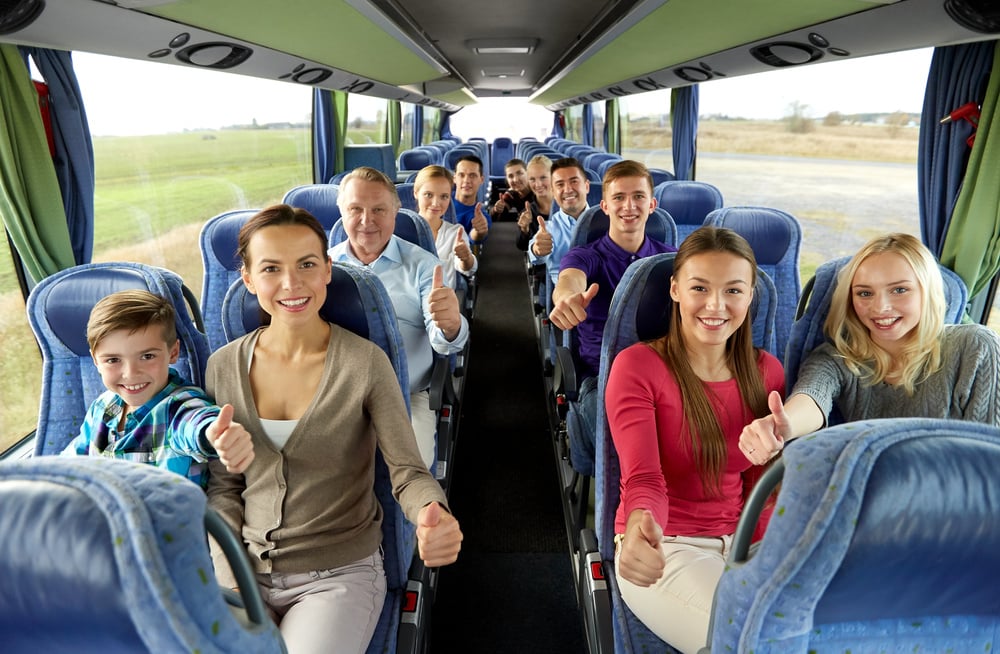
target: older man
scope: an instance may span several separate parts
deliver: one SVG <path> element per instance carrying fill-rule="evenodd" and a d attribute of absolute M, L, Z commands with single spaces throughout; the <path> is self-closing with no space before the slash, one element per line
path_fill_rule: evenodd
<path fill-rule="evenodd" d="M 394 306 L 406 353 L 410 386 L 411 419 L 424 462 L 431 468 L 434 463 L 436 415 L 429 407 L 429 390 L 434 351 L 446 355 L 462 351 L 470 329 L 461 313 L 454 290 L 445 286 L 439 258 L 416 245 L 394 236 L 395 221 L 400 204 L 394 183 L 381 172 L 372 168 L 362 167 L 354 170 L 340 182 L 338 201 L 348 239 L 329 249 L 330 259 L 368 267 L 380 277 Z"/>

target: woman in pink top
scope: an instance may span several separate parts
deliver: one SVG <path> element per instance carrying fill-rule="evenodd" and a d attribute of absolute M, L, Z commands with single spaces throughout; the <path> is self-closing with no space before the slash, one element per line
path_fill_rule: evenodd
<path fill-rule="evenodd" d="M 684 653 L 694 653 L 706 645 L 713 595 L 746 497 L 764 467 L 751 465 L 738 446 L 742 427 L 756 417 L 769 414 L 768 395 L 774 389 L 784 394 L 784 374 L 777 358 L 753 347 L 749 311 L 756 280 L 756 262 L 750 245 L 733 230 L 703 227 L 686 238 L 676 256 L 670 290 L 672 310 L 670 333 L 656 341 L 636 344 L 619 353 L 611 369 L 605 396 L 609 423 L 621 465 L 621 499 L 616 518 L 616 573 L 625 603 L 655 634 Z"/>

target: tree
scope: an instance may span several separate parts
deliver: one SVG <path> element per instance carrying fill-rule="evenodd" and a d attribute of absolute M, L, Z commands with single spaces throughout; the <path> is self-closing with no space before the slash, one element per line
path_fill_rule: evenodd
<path fill-rule="evenodd" d="M 790 114 L 785 116 L 784 120 L 786 123 L 788 131 L 797 134 L 810 133 L 814 128 L 813 120 L 806 115 L 807 105 L 796 100 L 789 104 L 789 108 Z"/>
<path fill-rule="evenodd" d="M 836 111 L 832 111 L 824 118 L 823 123 L 824 126 L 835 127 L 841 125 L 844 121 L 844 116 Z"/>
<path fill-rule="evenodd" d="M 911 121 L 909 114 L 901 111 L 897 111 L 886 117 L 885 122 L 888 128 L 888 133 L 891 138 L 896 138 L 899 134 L 902 128 L 906 127 Z"/>

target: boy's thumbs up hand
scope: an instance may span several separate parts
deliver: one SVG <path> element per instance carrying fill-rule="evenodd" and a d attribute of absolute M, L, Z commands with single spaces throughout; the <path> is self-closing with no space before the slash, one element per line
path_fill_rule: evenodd
<path fill-rule="evenodd" d="M 236 473 L 242 473 L 247 469 L 254 459 L 253 443 L 250 434 L 244 429 L 240 423 L 233 421 L 234 407 L 230 404 L 225 404 L 220 410 L 219 417 L 206 429 L 206 437 L 229 472 Z"/>

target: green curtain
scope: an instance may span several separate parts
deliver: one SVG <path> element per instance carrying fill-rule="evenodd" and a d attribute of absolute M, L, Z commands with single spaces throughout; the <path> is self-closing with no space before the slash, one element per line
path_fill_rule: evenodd
<path fill-rule="evenodd" d="M 336 133 L 335 152 L 335 170 L 342 171 L 345 169 L 344 157 L 344 146 L 346 142 L 346 136 L 348 116 L 348 93 L 343 91 L 336 90 L 332 91 L 334 128 Z"/>
<path fill-rule="evenodd" d="M 1000 112 L 997 107 L 1000 93 L 1000 41 L 995 49 L 993 66 L 974 143 L 962 187 L 957 198 L 943 246 L 941 257 L 942 263 L 960 275 L 970 289 L 970 299 L 986 288 L 992 278 L 1000 269 Z"/>
<path fill-rule="evenodd" d="M 397 157 L 400 152 L 402 119 L 401 118 L 401 105 L 399 101 L 393 100 L 388 103 L 387 122 L 388 135 L 387 142 L 393 146 L 393 151 Z"/>
<path fill-rule="evenodd" d="M 74 266 L 75 261 L 62 198 L 40 114 L 37 95 L 24 62 L 16 46 L 3 43 L 0 47 L 0 216 L 25 267 L 34 284 L 60 270 Z"/>
<path fill-rule="evenodd" d="M 606 100 L 605 111 L 605 123 L 606 137 L 605 148 L 607 152 L 620 154 L 621 150 L 620 137 L 620 123 L 619 104 L 617 99 Z"/>

